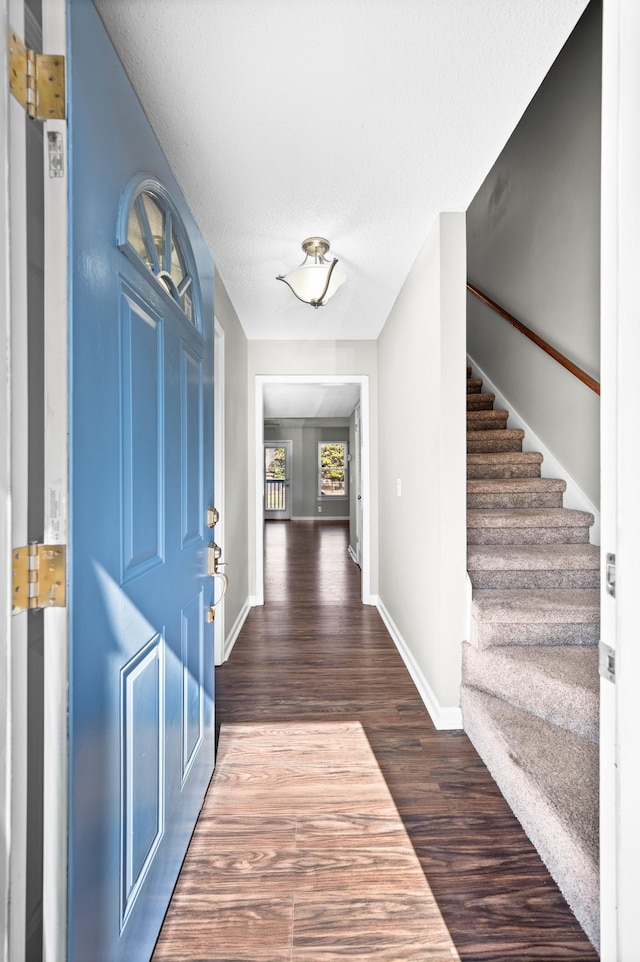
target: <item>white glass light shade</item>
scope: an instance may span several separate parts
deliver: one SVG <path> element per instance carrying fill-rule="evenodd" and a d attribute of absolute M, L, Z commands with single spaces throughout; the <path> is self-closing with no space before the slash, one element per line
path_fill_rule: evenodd
<path fill-rule="evenodd" d="M 321 238 L 310 238 L 301 245 L 307 256 L 301 265 L 285 275 L 279 275 L 277 279 L 284 281 L 300 300 L 315 307 L 323 306 L 337 291 L 347 278 L 343 270 L 337 266 L 339 262 L 335 258 L 329 263 L 323 256 L 329 248 L 329 242 Z"/>

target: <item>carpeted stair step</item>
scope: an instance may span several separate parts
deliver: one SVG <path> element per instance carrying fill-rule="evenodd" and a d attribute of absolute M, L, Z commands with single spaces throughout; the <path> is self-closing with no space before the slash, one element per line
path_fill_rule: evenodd
<path fill-rule="evenodd" d="M 472 393 L 467 395 L 467 411 L 477 411 L 482 410 L 487 411 L 492 410 L 496 395 L 488 393 Z"/>
<path fill-rule="evenodd" d="M 526 509 L 471 509 L 467 511 L 467 544 L 570 544 L 589 543 L 589 530 L 594 521 L 592 513 L 575 509 L 559 508 L 530 508 Z"/>
<path fill-rule="evenodd" d="M 511 452 L 492 452 L 472 454 L 467 454 L 467 477 L 479 479 L 496 478 L 534 477 L 540 477 L 543 454 L 536 452 L 529 452 L 513 451 Z"/>
<path fill-rule="evenodd" d="M 562 728 L 597 744 L 599 736 L 599 682 L 598 651 L 597 647 L 557 646 L 528 646 L 495 648 L 480 650 L 465 642 L 463 646 L 463 661 L 462 676 L 463 684 L 487 692 Z"/>
<path fill-rule="evenodd" d="M 598 645 L 600 633 L 600 598 L 598 589 L 568 589 L 542 589 L 473 590 L 470 641 L 475 647 L 482 648 L 509 645 Z"/>
<path fill-rule="evenodd" d="M 481 390 L 483 382 L 481 378 L 473 378 L 469 376 L 467 378 L 467 393 L 479 393 Z"/>
<path fill-rule="evenodd" d="M 521 429 L 499 429 L 495 430 L 467 431 L 467 453 L 506 452 L 521 452 L 525 432 Z"/>
<path fill-rule="evenodd" d="M 598 547 L 590 544 L 537 544 L 531 545 L 469 545 L 467 552 L 467 570 L 473 587 L 481 589 L 503 589 L 520 588 L 545 589 L 598 588 L 600 581 L 600 552 Z"/>
<path fill-rule="evenodd" d="M 475 432 L 478 431 L 492 431 L 506 428 L 507 421 L 509 412 L 504 410 L 487 410 L 483 411 L 467 411 L 467 431 Z"/>
<path fill-rule="evenodd" d="M 566 482 L 560 479 L 538 478 L 517 478 L 513 479 L 472 479 L 467 481 L 467 508 L 509 508 L 562 507 L 563 493 L 566 489 Z"/>
<path fill-rule="evenodd" d="M 598 810 L 598 747 L 591 742 L 545 721 L 502 700 L 463 685 L 461 700 L 464 728 L 552 875 L 576 917 L 597 947 L 599 936 Z"/>

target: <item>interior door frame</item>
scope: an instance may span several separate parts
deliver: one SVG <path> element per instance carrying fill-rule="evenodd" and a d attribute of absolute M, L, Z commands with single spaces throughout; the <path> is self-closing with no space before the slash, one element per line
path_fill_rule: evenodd
<path fill-rule="evenodd" d="M 22 0 L 0 0 L 2 31 L 0 120 L 3 134 L 0 156 L 0 215 L 2 219 L 0 238 L 0 286 L 3 310 L 0 325 L 0 395 L 9 418 L 0 443 L 0 487 L 2 498 L 0 510 L 0 573 L 2 580 L 0 611 L 3 629 L 0 638 L 0 747 L 2 754 L 0 767 L 0 961 L 19 962 L 24 956 L 24 940 L 15 934 L 25 922 L 25 890 L 19 884 L 26 867 L 26 770 L 19 762 L 20 749 L 25 750 L 25 732 L 20 736 L 20 708 L 15 691 L 26 685 L 26 663 L 16 663 L 14 652 L 21 649 L 26 652 L 27 637 L 26 612 L 19 619 L 12 616 L 11 551 L 26 534 L 26 503 L 21 511 L 24 523 L 15 524 L 16 499 L 14 454 L 17 429 L 16 383 L 26 362 L 14 340 L 14 325 L 26 331 L 26 139 L 15 135 L 15 127 L 23 122 L 22 110 L 9 92 L 8 38 L 10 27 L 25 34 Z M 17 231 L 16 216 L 21 213 L 24 222 Z"/>
<path fill-rule="evenodd" d="M 363 517 L 362 486 L 362 440 L 361 407 L 359 401 L 354 410 L 354 431 L 355 449 L 353 453 L 354 478 L 355 496 L 355 519 L 356 543 L 355 560 L 360 567 L 362 563 L 362 539 Z"/>
<path fill-rule="evenodd" d="M 45 245 L 44 314 L 45 371 L 44 532 L 45 544 L 68 544 L 69 460 L 68 370 L 69 310 L 68 283 L 68 161 L 66 120 L 45 121 L 44 194 Z M 44 705 L 43 960 L 65 959 L 67 955 L 68 802 L 68 662 L 69 598 L 66 607 L 44 609 Z M 66 42 L 67 0 L 46 0 L 42 5 L 43 50 L 63 55 L 68 65 Z M 61 147 L 64 169 L 63 176 L 50 175 L 47 152 L 48 138 L 55 138 Z"/>
<path fill-rule="evenodd" d="M 254 502 L 255 532 L 255 594 L 251 600 L 254 605 L 264 605 L 264 520 L 263 516 L 264 472 L 263 466 L 264 424 L 264 386 L 268 384 L 358 384 L 360 389 L 362 444 L 362 489 L 363 511 L 361 584 L 361 599 L 363 604 L 375 604 L 371 591 L 371 526 L 370 481 L 370 396 L 368 375 L 255 375 L 255 401 L 254 420 L 255 440 L 254 465 L 255 479 Z"/>
<path fill-rule="evenodd" d="M 214 317 L 214 483 L 215 505 L 219 513 L 219 520 L 215 529 L 215 541 L 221 549 L 222 558 L 225 559 L 225 533 L 226 529 L 225 496 L 225 332 L 218 319 Z M 214 624 L 214 661 L 217 666 L 222 665 L 225 660 L 226 631 L 225 626 L 225 604 L 224 596 L 216 608 Z"/>
<path fill-rule="evenodd" d="M 640 788 L 640 744 L 637 721 L 637 701 L 640 682 L 640 649 L 637 643 L 638 626 L 637 593 L 640 571 L 637 543 L 640 532 L 640 504 L 637 497 L 637 475 L 640 468 L 640 454 L 633 443 L 640 414 L 636 369 L 640 348 L 640 330 L 638 324 L 637 264 L 640 259 L 640 238 L 637 227 L 640 208 L 640 13 L 636 0 L 605 0 L 603 22 L 602 182 L 602 275 L 601 279 L 602 329 L 602 552 L 603 570 L 601 638 L 615 653 L 615 683 L 601 678 L 600 794 L 601 914 L 601 957 L 604 962 L 635 962 L 640 946 L 637 919 L 637 869 L 640 858 L 637 805 Z M 615 598 L 606 591 L 606 554 L 616 555 Z"/>

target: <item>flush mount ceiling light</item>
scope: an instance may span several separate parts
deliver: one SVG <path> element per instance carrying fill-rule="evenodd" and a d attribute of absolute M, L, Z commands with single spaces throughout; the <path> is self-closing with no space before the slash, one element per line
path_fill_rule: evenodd
<path fill-rule="evenodd" d="M 336 267 L 338 261 L 336 257 L 330 262 L 324 258 L 330 248 L 329 241 L 321 237 L 311 237 L 302 242 L 302 248 L 306 255 L 302 264 L 285 275 L 279 275 L 276 279 L 283 281 L 287 284 L 298 299 L 316 308 L 325 305 L 345 281 L 346 275 L 341 269 Z"/>

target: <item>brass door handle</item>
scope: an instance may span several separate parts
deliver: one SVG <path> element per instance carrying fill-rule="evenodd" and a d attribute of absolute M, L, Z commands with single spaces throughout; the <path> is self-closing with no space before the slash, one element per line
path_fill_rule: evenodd
<path fill-rule="evenodd" d="M 222 572 L 215 572 L 212 578 L 220 578 L 222 581 L 222 590 L 218 599 L 211 605 L 207 608 L 207 622 L 212 623 L 215 617 L 215 611 L 222 601 L 226 592 L 228 585 L 228 580 L 227 575 Z"/>

